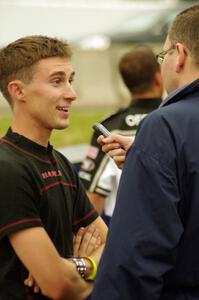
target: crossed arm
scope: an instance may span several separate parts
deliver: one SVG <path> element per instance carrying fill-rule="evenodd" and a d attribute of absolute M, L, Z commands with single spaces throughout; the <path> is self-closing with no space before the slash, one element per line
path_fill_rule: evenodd
<path fill-rule="evenodd" d="M 19 258 L 33 277 L 40 289 L 42 294 L 52 299 L 59 300 L 81 300 L 86 298 L 91 292 L 92 286 L 82 279 L 76 270 L 75 264 L 68 259 L 64 259 L 60 256 L 43 227 L 34 227 L 32 228 L 24 229 L 10 235 L 9 238 L 11 244 Z M 93 250 L 91 254 L 98 264 L 106 238 L 107 230 L 106 226 L 99 216 L 92 224 L 99 230 L 100 236 L 100 241 L 101 245 Z M 92 244 L 92 240 L 88 243 L 85 242 L 81 244 L 84 234 L 79 231 L 79 240 L 74 248 L 75 254 L 77 256 L 79 251 L 84 252 L 87 254 Z M 89 240 L 89 228 L 86 235 Z M 87 261 L 88 270 L 90 270 L 89 262 Z M 91 230 L 90 239 L 92 238 L 92 227 Z M 93 242 L 95 239 L 93 236 Z"/>

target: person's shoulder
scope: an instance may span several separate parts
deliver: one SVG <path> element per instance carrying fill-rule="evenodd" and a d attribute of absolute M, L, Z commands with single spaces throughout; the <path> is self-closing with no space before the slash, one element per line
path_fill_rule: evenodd
<path fill-rule="evenodd" d="M 149 113 L 144 119 L 141 123 L 139 127 L 139 132 L 144 132 L 145 135 L 152 134 L 154 134 L 158 136 L 162 135 L 162 134 L 165 130 L 169 130 L 169 129 L 171 126 L 171 118 L 172 120 L 171 114 L 168 113 L 167 109 L 163 108 L 165 107 L 161 107 Z"/>
<path fill-rule="evenodd" d="M 21 148 L 17 145 L 13 144 L 7 140 L 2 138 L 1 140 L 0 138 L 0 155 L 1 163 L 5 162 L 6 163 L 15 166 L 21 166 L 21 165 L 26 163 L 26 161 L 23 151 L 19 151 L 17 150 Z"/>
<path fill-rule="evenodd" d="M 126 114 L 128 113 L 128 108 L 120 108 L 111 114 L 107 116 L 99 122 L 101 123 L 110 130 L 113 129 L 114 129 L 116 123 L 117 125 L 119 121 L 124 119 Z"/>
<path fill-rule="evenodd" d="M 146 115 L 145 120 L 144 118 L 143 123 L 152 123 L 162 119 L 162 118 L 164 115 L 164 110 L 161 108 L 159 108 L 155 110 Z"/>
<path fill-rule="evenodd" d="M 122 118 L 120 117 L 127 114 L 131 111 L 131 107 L 130 105 L 127 107 L 122 107 L 118 109 L 113 113 L 109 115 L 109 116 L 104 119 L 104 121 L 109 120 L 120 118 Z"/>
<path fill-rule="evenodd" d="M 107 115 L 102 119 L 101 119 L 100 123 L 104 123 L 102 124 L 108 123 L 108 122 L 116 117 L 117 117 L 117 116 L 119 113 L 121 109 L 119 109 L 115 111 L 111 113 L 110 113 Z"/>
<path fill-rule="evenodd" d="M 16 163 L 16 164 L 19 163 L 18 152 L 15 151 L 9 144 L 4 142 L 4 139 L 0 139 L 0 155 L 1 167 L 2 169 L 2 164 L 11 164 L 9 165 Z"/>
<path fill-rule="evenodd" d="M 59 159 L 59 161 L 60 161 L 66 166 L 71 167 L 72 165 L 72 164 L 69 160 L 64 153 L 64 151 L 62 151 L 59 149 L 53 149 L 53 157 L 54 155 L 55 159 Z"/>
<path fill-rule="evenodd" d="M 12 160 L 14 159 L 8 159 L 10 160 L 3 158 L 5 157 L 1 157 L 0 160 L 0 176 L 3 177 L 1 176 L 8 178 L 12 177 L 17 178 L 19 176 L 21 176 L 21 167 L 20 169 L 19 164 L 14 161 Z M 0 150 L 0 154 L 1 156 L 1 152 Z"/>
<path fill-rule="evenodd" d="M 64 153 L 64 151 L 62 151 L 59 149 L 53 149 L 53 155 L 56 161 L 60 161 L 59 162 L 62 166 L 62 167 L 68 171 L 72 172 L 73 175 L 75 172 L 74 167 L 72 163 L 66 156 Z"/>
<path fill-rule="evenodd" d="M 147 122 L 153 122 L 157 120 L 159 120 L 163 121 L 173 119 L 173 116 L 177 117 L 178 114 L 181 114 L 181 110 L 184 110 L 184 108 L 182 104 L 182 100 L 181 102 L 175 102 L 171 104 L 164 106 L 162 106 L 155 110 L 149 113 L 146 118 L 145 118 Z M 186 109 L 186 106 L 185 107 Z"/>

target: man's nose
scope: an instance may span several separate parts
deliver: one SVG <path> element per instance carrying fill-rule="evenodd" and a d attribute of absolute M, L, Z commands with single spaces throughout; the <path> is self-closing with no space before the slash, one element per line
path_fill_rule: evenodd
<path fill-rule="evenodd" d="M 77 97 L 76 93 L 73 87 L 71 86 L 67 86 L 65 91 L 64 98 L 71 101 L 74 101 Z"/>

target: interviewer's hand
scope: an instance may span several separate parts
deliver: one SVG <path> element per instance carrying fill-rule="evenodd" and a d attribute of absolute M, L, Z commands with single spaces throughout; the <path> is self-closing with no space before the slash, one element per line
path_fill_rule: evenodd
<path fill-rule="evenodd" d="M 129 149 L 132 144 L 134 139 L 132 137 L 128 137 L 116 134 L 112 134 L 110 136 L 106 137 L 105 137 L 102 135 L 99 136 L 97 140 L 100 145 L 102 146 L 102 151 L 108 154 L 114 161 L 118 167 L 118 168 L 122 169 L 124 164 L 125 159 L 127 150 Z"/>

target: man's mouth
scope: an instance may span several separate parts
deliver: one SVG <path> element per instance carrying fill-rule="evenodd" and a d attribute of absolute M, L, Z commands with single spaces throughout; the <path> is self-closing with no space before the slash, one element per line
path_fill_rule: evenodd
<path fill-rule="evenodd" d="M 68 107 L 57 106 L 57 109 L 60 111 L 68 112 L 69 111 Z"/>

